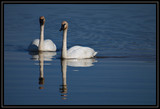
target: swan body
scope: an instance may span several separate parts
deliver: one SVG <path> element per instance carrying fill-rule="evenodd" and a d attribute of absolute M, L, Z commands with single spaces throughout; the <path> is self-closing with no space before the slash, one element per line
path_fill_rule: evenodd
<path fill-rule="evenodd" d="M 68 48 L 67 54 L 67 58 L 90 58 L 94 57 L 97 53 L 98 52 L 95 52 L 92 48 L 79 46 L 75 46 L 71 47 L 69 50 Z"/>
<path fill-rule="evenodd" d="M 42 51 L 56 51 L 56 46 L 50 39 L 46 39 L 46 41 L 45 39 L 43 43 L 45 44 L 43 45 L 44 47 L 43 46 L 44 50 Z M 38 51 L 40 40 L 38 39 L 34 39 L 30 44 L 28 48 L 29 51 Z"/>
<path fill-rule="evenodd" d="M 44 16 L 41 16 L 39 20 L 40 22 L 40 39 L 36 39 L 31 42 L 28 48 L 29 51 L 56 51 L 56 45 L 49 39 L 44 40 L 44 26 L 45 20 Z"/>
<path fill-rule="evenodd" d="M 93 57 L 98 53 L 94 51 L 95 50 L 89 47 L 77 46 L 75 46 L 71 47 L 67 52 L 67 37 L 68 23 L 65 21 L 63 21 L 61 25 L 61 27 L 60 31 L 63 30 L 63 41 L 62 54 L 62 58 L 70 58 L 68 59 L 73 58 L 82 59 L 87 58 L 91 58 Z"/>

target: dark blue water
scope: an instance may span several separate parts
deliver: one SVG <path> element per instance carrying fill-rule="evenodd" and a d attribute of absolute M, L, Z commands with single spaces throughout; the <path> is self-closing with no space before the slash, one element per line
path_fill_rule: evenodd
<path fill-rule="evenodd" d="M 4 7 L 4 104 L 7 105 L 155 105 L 156 103 L 156 5 L 152 4 L 5 4 Z M 65 20 L 69 23 L 68 36 L 68 48 L 75 45 L 87 46 L 93 48 L 98 53 L 95 59 L 62 61 L 60 59 L 62 43 L 62 34 L 59 30 L 63 20 Z M 45 39 L 51 39 L 56 45 L 59 51 L 50 53 L 44 53 L 40 54 L 36 53 L 30 53 L 27 51 L 27 47 L 33 39 L 39 38 L 40 33 L 39 20 L 39 16 L 45 16 L 46 21 L 45 24 Z"/>

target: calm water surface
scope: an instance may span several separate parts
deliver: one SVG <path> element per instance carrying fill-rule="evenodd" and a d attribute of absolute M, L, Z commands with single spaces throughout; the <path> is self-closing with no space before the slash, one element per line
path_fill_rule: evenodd
<path fill-rule="evenodd" d="M 4 104 L 7 105 L 156 105 L 156 5 L 152 4 L 74 4 L 5 4 L 4 7 Z M 97 57 L 93 59 L 71 60 L 61 60 L 62 34 L 59 30 L 63 20 L 65 20 L 69 23 L 68 36 L 68 48 L 75 45 L 87 46 L 93 48 L 98 52 Z M 32 53 L 27 51 L 27 47 L 33 39 L 39 38 L 40 33 L 39 20 L 39 16 L 45 16 L 46 20 L 45 25 L 45 39 L 51 39 L 57 45 L 58 51 L 54 52 Z"/>

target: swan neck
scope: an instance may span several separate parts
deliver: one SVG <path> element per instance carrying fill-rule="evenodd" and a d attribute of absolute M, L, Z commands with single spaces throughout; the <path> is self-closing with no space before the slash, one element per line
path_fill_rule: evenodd
<path fill-rule="evenodd" d="M 40 36 L 39 47 L 39 51 L 43 51 L 43 48 L 44 44 L 43 46 L 44 42 L 44 25 L 40 25 Z"/>
<path fill-rule="evenodd" d="M 66 28 L 63 32 L 63 41 L 62 54 L 62 58 L 67 58 L 67 30 Z"/>

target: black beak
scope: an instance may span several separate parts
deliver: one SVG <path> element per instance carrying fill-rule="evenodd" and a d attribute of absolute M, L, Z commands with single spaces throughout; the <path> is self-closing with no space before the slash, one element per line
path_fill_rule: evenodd
<path fill-rule="evenodd" d="M 60 29 L 59 31 L 65 30 L 64 29 L 65 24 L 63 24 Z"/>
<path fill-rule="evenodd" d="M 42 19 L 39 20 L 41 26 L 42 25 L 44 24 L 44 20 Z"/>
<path fill-rule="evenodd" d="M 62 26 L 59 31 L 62 31 L 63 30 Z"/>

